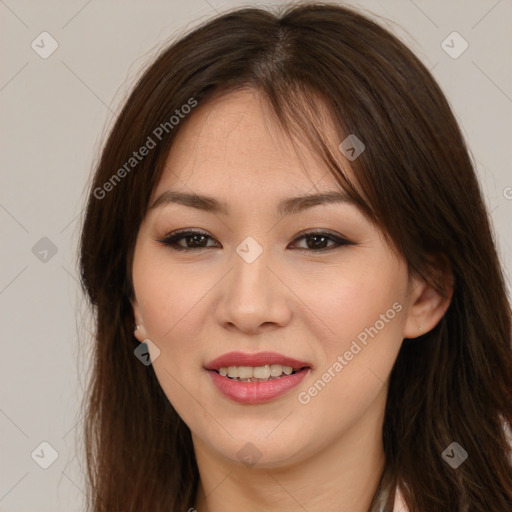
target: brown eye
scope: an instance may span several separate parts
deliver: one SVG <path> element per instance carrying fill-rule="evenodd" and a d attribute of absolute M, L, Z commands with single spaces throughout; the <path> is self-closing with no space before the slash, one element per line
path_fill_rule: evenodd
<path fill-rule="evenodd" d="M 354 244 L 345 238 L 333 235 L 327 232 L 308 232 L 295 239 L 294 243 L 300 240 L 307 240 L 305 248 L 298 248 L 301 250 L 305 250 L 317 252 L 332 250 L 340 246 L 347 245 L 352 245 Z M 326 245 L 331 241 L 331 245 Z"/>
<path fill-rule="evenodd" d="M 214 240 L 211 236 L 204 232 L 200 231 L 192 231 L 182 231 L 170 234 L 159 240 L 159 242 L 175 250 L 188 251 L 218 247 L 218 245 L 207 245 L 208 240 Z M 306 240 L 306 247 L 296 247 L 297 249 L 312 252 L 323 252 L 331 250 L 344 245 L 354 245 L 352 242 L 342 237 L 334 235 L 328 232 L 320 232 L 315 231 L 302 234 L 293 241 L 294 246 L 299 240 Z"/>
<path fill-rule="evenodd" d="M 185 251 L 197 249 L 202 249 L 214 247 L 206 245 L 208 239 L 212 240 L 214 239 L 207 234 L 199 231 L 183 231 L 169 235 L 158 241 L 176 250 L 181 250 Z M 182 243 L 178 243 L 182 240 L 185 240 L 185 247 Z"/>

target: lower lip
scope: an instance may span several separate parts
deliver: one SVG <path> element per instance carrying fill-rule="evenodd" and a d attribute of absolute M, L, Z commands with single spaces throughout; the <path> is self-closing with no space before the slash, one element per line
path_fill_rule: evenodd
<path fill-rule="evenodd" d="M 309 367 L 296 373 L 267 381 L 257 382 L 245 382 L 233 380 L 223 376 L 212 370 L 208 371 L 214 383 L 220 392 L 230 399 L 239 403 L 250 404 L 255 404 L 264 403 L 276 399 L 298 385 L 305 377 L 309 372 Z"/>

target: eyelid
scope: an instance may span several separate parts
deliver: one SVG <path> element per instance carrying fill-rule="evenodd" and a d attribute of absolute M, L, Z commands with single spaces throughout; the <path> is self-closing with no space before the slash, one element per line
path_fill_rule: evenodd
<path fill-rule="evenodd" d="M 295 237 L 294 241 L 307 235 L 315 235 L 313 234 L 322 235 L 326 235 L 330 236 L 335 239 L 338 239 L 348 241 L 348 239 L 343 235 L 334 231 L 324 228 L 310 228 L 299 231 Z"/>

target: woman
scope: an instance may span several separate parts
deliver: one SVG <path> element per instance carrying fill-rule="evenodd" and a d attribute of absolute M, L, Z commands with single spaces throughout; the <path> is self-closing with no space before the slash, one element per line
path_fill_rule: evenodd
<path fill-rule="evenodd" d="M 86 407 L 85 441 L 90 489 L 90 511 L 157 511 L 282 510 L 503 512 L 512 509 L 512 471 L 507 433 L 512 421 L 512 366 L 510 312 L 503 277 L 478 182 L 464 142 L 449 105 L 429 72 L 401 42 L 377 24 L 346 8 L 325 4 L 302 4 L 275 15 L 260 9 L 242 9 L 221 15 L 173 43 L 148 68 L 132 92 L 106 142 L 91 187 L 80 246 L 82 283 L 96 314 L 95 362 Z"/>

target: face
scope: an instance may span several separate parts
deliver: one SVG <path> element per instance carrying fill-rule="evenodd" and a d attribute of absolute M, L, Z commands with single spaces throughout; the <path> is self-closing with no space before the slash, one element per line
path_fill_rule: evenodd
<path fill-rule="evenodd" d="M 161 178 L 154 191 L 147 214 L 138 234 L 133 263 L 134 317 L 142 327 L 135 332 L 139 340 L 149 339 L 161 351 L 152 364 L 165 395 L 192 432 L 195 446 L 238 464 L 247 454 L 265 467 L 296 463 L 344 439 L 350 431 L 379 423 L 386 402 L 387 380 L 404 337 L 419 336 L 417 308 L 423 288 L 409 276 L 406 263 L 392 251 L 377 228 L 348 200 L 295 200 L 291 198 L 321 194 L 339 194 L 343 191 L 319 159 L 304 150 L 299 158 L 292 145 L 273 122 L 266 105 L 256 92 L 247 90 L 233 93 L 196 108 L 177 136 Z M 169 192 L 207 196 L 215 201 L 194 201 Z M 340 152 L 340 163 L 351 177 L 349 163 Z M 333 132 L 329 135 L 336 147 L 342 139 Z M 425 319 L 423 333 L 436 322 Z M 238 352 L 219 361 L 222 355 Z"/>

